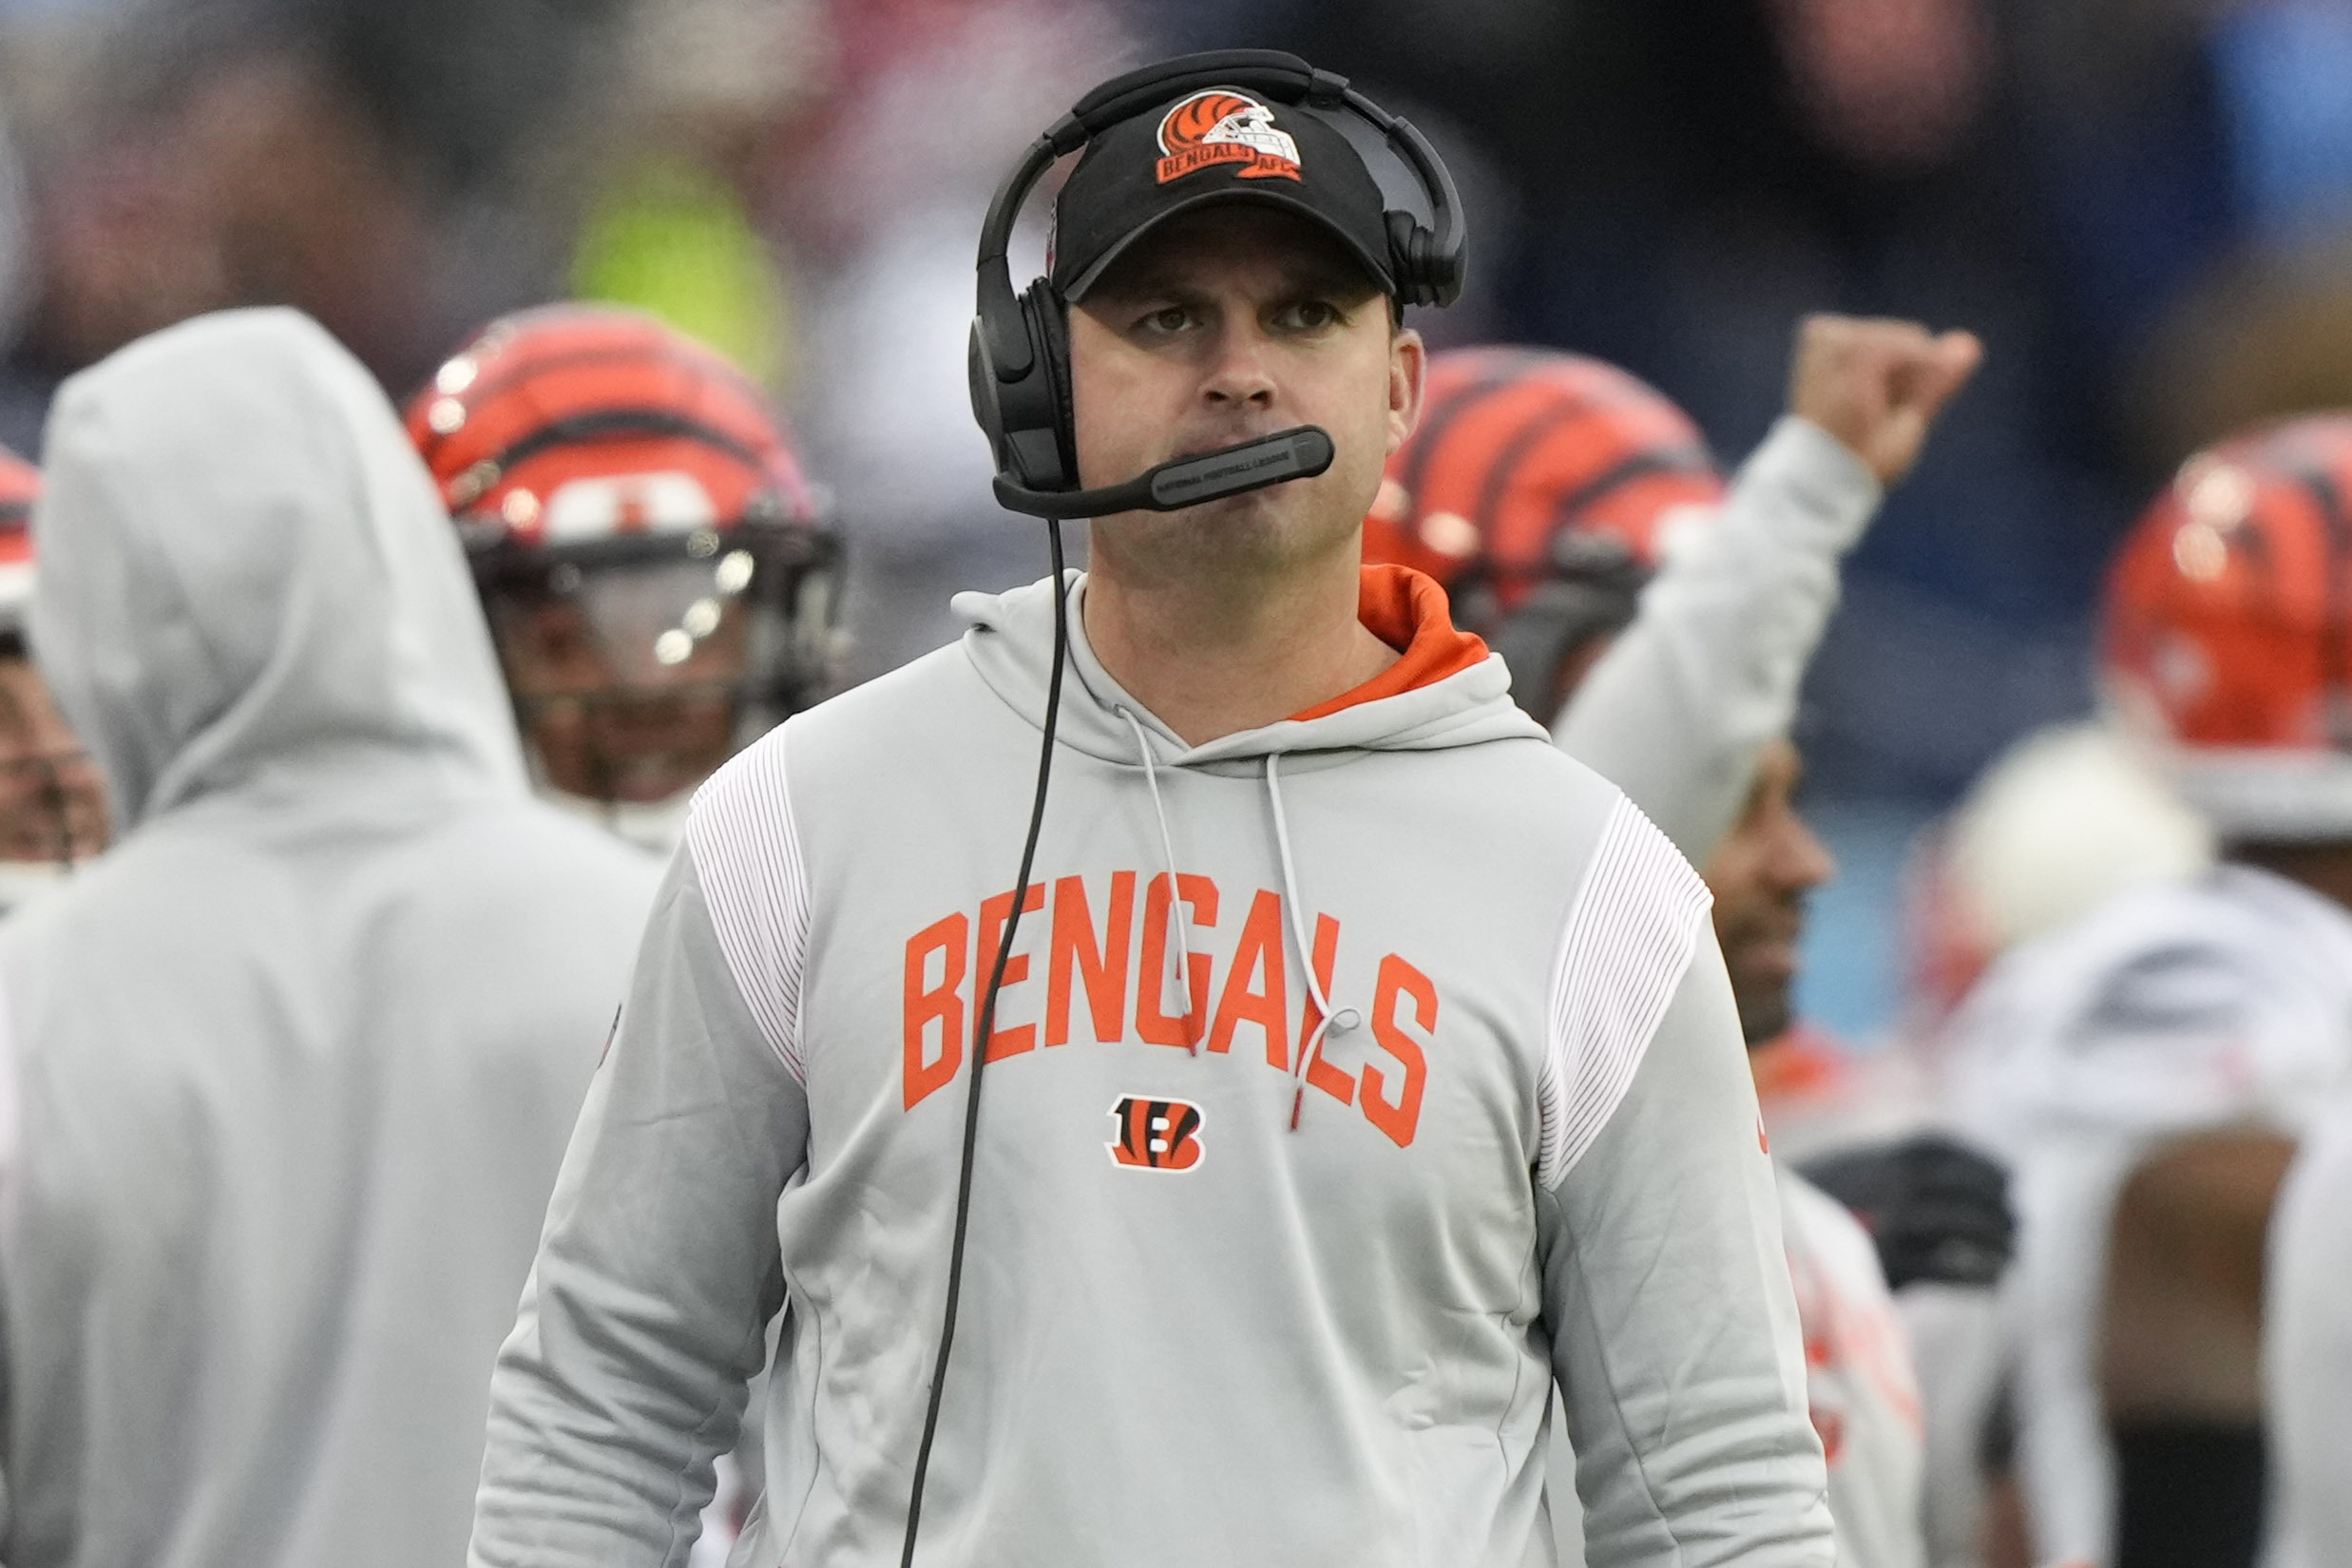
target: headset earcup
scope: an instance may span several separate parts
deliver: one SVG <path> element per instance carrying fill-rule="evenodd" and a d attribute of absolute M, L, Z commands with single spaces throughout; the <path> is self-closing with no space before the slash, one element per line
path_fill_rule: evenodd
<path fill-rule="evenodd" d="M 1400 303 L 1420 306 L 1429 304 L 1428 283 L 1425 275 L 1425 233 L 1409 213 L 1392 209 L 1384 214 L 1392 275 L 1396 283 Z"/>
<path fill-rule="evenodd" d="M 1463 258 L 1459 246 L 1442 252 L 1435 234 L 1407 212 L 1392 209 L 1384 214 L 1393 272 L 1402 303 L 1420 306 L 1450 305 L 1459 296 L 1463 281 Z"/>
<path fill-rule="evenodd" d="M 994 405 L 997 462 L 1000 471 L 1025 488 L 1057 492 L 1073 488 L 1075 468 L 1069 449 L 1066 351 L 1060 332 L 1059 302 L 1041 280 L 1019 296 L 1020 330 L 1027 337 L 1029 367 L 1026 373 L 1007 381 L 996 376 L 989 365 L 985 340 L 975 343 L 973 403 L 984 429 L 989 429 L 987 407 Z M 988 373 L 985 387 L 976 377 Z"/>
<path fill-rule="evenodd" d="M 1080 486 L 1068 325 L 1068 304 L 1049 280 L 1040 277 L 1030 288 L 1032 331 L 1040 364 L 1046 372 L 1054 402 L 1056 441 L 1065 488 L 1076 488 Z"/>
<path fill-rule="evenodd" d="M 993 459 L 1001 469 L 1004 467 L 1004 426 L 997 378 L 982 321 L 975 316 L 967 340 L 967 385 L 973 414 L 988 442 Z"/>

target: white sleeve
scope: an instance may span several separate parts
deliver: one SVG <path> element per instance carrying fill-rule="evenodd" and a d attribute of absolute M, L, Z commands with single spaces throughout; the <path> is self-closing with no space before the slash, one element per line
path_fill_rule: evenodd
<path fill-rule="evenodd" d="M 1828 1468 L 1828 1496 L 1839 1542 L 1841 1568 L 1927 1568 L 1922 1487 L 1924 1448 L 1918 1381 L 1905 1334 L 1869 1232 L 1841 1204 L 1783 1165 L 1777 1168 L 1784 1231 L 1804 1339 L 1812 1425 L 1824 1444 Z"/>
<path fill-rule="evenodd" d="M 1654 965 L 1673 963 L 1660 1005 L 1630 1051 L 1572 1052 L 1564 1066 L 1577 1068 L 1563 1103 L 1591 1105 L 1600 1119 L 1554 1156 L 1558 1168 L 1535 1185 L 1546 1326 L 1575 1452 L 1591 1568 L 1673 1562 L 1684 1568 L 1831 1568 L 1835 1552 L 1822 1450 L 1808 1419 L 1803 1353 L 1772 1176 L 1729 981 L 1700 904 L 1676 906 L 1673 880 L 1658 877 L 1669 918 L 1607 923 L 1661 935 L 1687 917 L 1681 957 L 1654 943 Z M 1651 867 L 1671 851 L 1645 823 Z M 1586 1067 L 1606 1069 L 1597 1093 L 1586 1090 Z M 1612 988 L 1638 997 L 1647 991 L 1617 975 Z M 1626 1016 L 1603 1015 L 1605 1040 Z"/>
<path fill-rule="evenodd" d="M 1789 728 L 1800 684 L 1838 599 L 1840 560 L 1860 538 L 1884 495 L 1876 479 L 1844 445 L 1809 421 L 1785 415 L 1738 473 L 1719 518 L 1673 552 L 1644 594 L 1636 619 L 1587 677 L 1554 723 L 1555 739 L 1564 750 L 1618 785 L 1692 860 L 1703 860 L 1736 816 L 1761 747 Z"/>
<path fill-rule="evenodd" d="M 2352 1491 L 2343 1483 L 2352 1474 L 2352 1106 L 2345 1106 L 2306 1144 L 2289 1174 L 2273 1223 L 2265 1351 L 2271 1444 L 2282 1473 L 2282 1509 L 2289 1549 L 2283 1560 L 2296 1568 L 2352 1563 Z"/>

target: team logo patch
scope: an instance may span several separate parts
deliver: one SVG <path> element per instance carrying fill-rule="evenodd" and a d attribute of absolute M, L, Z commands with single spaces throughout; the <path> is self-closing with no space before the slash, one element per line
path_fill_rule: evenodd
<path fill-rule="evenodd" d="M 1106 1146 L 1117 1165 L 1165 1171 L 1187 1171 L 1197 1167 L 1203 1156 L 1200 1108 L 1187 1101 L 1129 1096 L 1121 1099 L 1110 1111 L 1117 1124 L 1118 1137 Z"/>
<path fill-rule="evenodd" d="M 1280 178 L 1302 180 L 1297 144 L 1291 135 L 1275 127 L 1272 109 L 1258 101 L 1229 88 L 1213 88 L 1195 93 L 1173 106 L 1162 119 L 1157 134 L 1162 155 L 1157 165 L 1157 182 L 1163 184 L 1211 166 L 1232 163 L 1242 164 L 1236 175 L 1245 179 Z"/>

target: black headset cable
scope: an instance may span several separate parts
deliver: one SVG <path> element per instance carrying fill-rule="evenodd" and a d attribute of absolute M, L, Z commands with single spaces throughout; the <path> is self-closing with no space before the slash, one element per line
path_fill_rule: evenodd
<path fill-rule="evenodd" d="M 1049 681 L 1034 798 L 1009 912 L 977 1016 L 971 1047 L 956 1207 L 941 1334 L 910 1490 L 900 1568 L 912 1568 L 928 1463 L 938 1425 L 957 1321 L 974 1175 L 983 1066 L 1006 963 L 1012 951 L 1038 846 L 1047 794 L 1068 640 L 1064 550 L 1060 523 L 1047 523 L 1054 589 L 1054 660 Z"/>

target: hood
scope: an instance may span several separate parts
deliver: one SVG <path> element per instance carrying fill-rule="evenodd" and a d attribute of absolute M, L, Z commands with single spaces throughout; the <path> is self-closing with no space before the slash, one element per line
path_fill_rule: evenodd
<path fill-rule="evenodd" d="M 217 313 L 145 337 L 64 383 L 45 435 L 46 488 L 33 516 L 41 569 L 31 615 L 32 642 L 62 709 L 104 771 L 118 820 L 128 827 L 201 796 L 251 786 L 285 771 L 346 765 L 374 778 L 397 771 L 403 786 L 524 794 L 526 774 L 509 705 L 458 539 L 388 401 L 368 373 L 313 320 L 289 309 Z"/>
<path fill-rule="evenodd" d="M 1120 714 L 1123 707 L 1153 737 L 1159 761 L 1180 766 L 1241 763 L 1270 755 L 1339 751 L 1426 751 L 1513 737 L 1549 740 L 1548 733 L 1512 703 L 1507 668 L 1477 640 L 1451 627 L 1443 588 L 1424 575 L 1396 565 L 1365 566 L 1359 618 L 1404 657 L 1388 672 L 1350 693 L 1288 719 L 1191 747 L 1120 688 L 1099 662 L 1083 634 L 1084 572 L 1072 572 L 1069 587 L 1070 678 L 1064 681 L 1058 739 L 1089 755 L 1122 765 L 1138 765 L 1136 731 Z M 1042 581 L 1001 595 L 962 594 L 953 602 L 956 612 L 970 623 L 965 646 L 985 682 L 1032 723 L 1042 723 L 1053 644 L 1051 583 Z"/>

